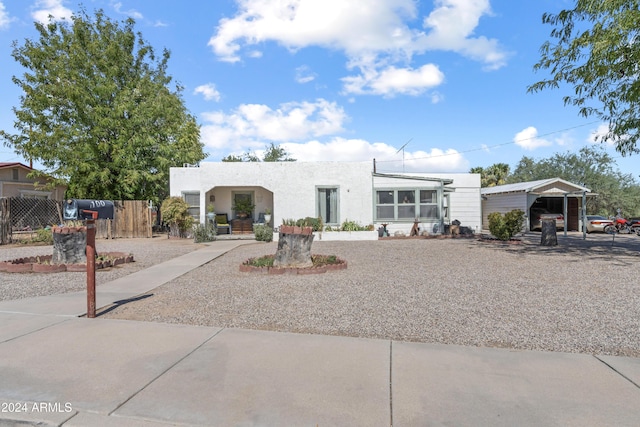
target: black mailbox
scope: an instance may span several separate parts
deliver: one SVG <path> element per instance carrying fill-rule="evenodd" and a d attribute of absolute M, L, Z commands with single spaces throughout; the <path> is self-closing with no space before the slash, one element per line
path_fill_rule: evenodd
<path fill-rule="evenodd" d="M 63 216 L 64 220 L 75 220 L 90 219 L 92 216 L 88 213 L 84 213 L 84 211 L 93 211 L 98 213 L 97 219 L 114 219 L 114 204 L 112 201 L 100 200 L 70 199 L 64 203 L 64 212 Z"/>

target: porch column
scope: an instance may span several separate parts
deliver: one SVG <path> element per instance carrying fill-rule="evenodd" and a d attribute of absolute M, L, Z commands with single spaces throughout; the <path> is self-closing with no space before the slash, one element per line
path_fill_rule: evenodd
<path fill-rule="evenodd" d="M 567 193 L 565 193 L 563 197 L 564 198 L 563 203 L 564 226 L 564 235 L 566 238 L 567 234 L 567 232 L 568 224 L 567 226 L 568 220 L 568 200 Z"/>
<path fill-rule="evenodd" d="M 581 214 L 582 220 L 583 236 L 583 240 L 586 240 L 586 191 L 583 191 L 582 196 L 582 201 Z"/>

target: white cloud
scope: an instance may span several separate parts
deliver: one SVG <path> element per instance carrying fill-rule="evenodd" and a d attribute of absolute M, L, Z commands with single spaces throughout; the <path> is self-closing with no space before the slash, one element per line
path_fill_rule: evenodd
<path fill-rule="evenodd" d="M 491 10 L 489 0 L 436 0 L 436 9 L 429 14 L 424 20 L 424 27 L 430 30 L 426 38 L 426 44 L 429 49 L 436 49 L 457 52 L 465 56 L 484 63 L 487 69 L 498 69 L 506 64 L 507 53 L 502 50 L 496 39 L 489 39 L 485 36 L 471 37 L 481 17 L 487 15 L 491 15 Z"/>
<path fill-rule="evenodd" d="M 601 123 L 596 129 L 592 130 L 588 138 L 588 142 L 595 144 L 600 143 L 605 140 L 604 139 L 610 132 L 610 126 L 606 123 Z M 606 140 L 606 144 L 611 147 L 617 146 L 615 139 L 611 138 Z"/>
<path fill-rule="evenodd" d="M 221 157 L 231 154 L 239 155 L 247 151 L 253 151 L 259 158 L 268 144 L 272 142 L 283 147 L 294 158 L 300 161 L 372 161 L 375 157 L 379 162 L 378 166 L 380 171 L 402 171 L 443 172 L 466 171 L 469 167 L 467 160 L 455 150 L 434 148 L 429 151 L 418 151 L 412 152 L 405 150 L 403 163 L 403 154 L 398 152 L 398 148 L 381 142 L 371 142 L 361 139 L 347 139 L 337 135 L 344 131 L 343 125 L 348 121 L 348 117 L 342 108 L 321 98 L 314 102 L 290 103 L 282 104 L 277 110 L 261 104 L 243 104 L 230 113 L 218 111 L 202 114 L 201 140 L 214 155 Z M 319 140 L 320 137 L 329 137 L 326 141 Z"/>
<path fill-rule="evenodd" d="M 33 19 L 44 24 L 49 23 L 49 16 L 52 16 L 54 20 L 58 21 L 63 19 L 70 20 L 73 14 L 71 10 L 64 6 L 64 0 L 37 0 L 31 15 Z"/>
<path fill-rule="evenodd" d="M 295 77 L 295 81 L 301 84 L 304 84 L 313 81 L 317 76 L 308 66 L 304 65 L 303 66 L 297 67 L 295 71 L 296 72 Z"/>
<path fill-rule="evenodd" d="M 9 12 L 6 12 L 4 4 L 0 1 L 0 30 L 8 29 L 11 21 L 11 19 L 8 13 Z"/>
<path fill-rule="evenodd" d="M 220 101 L 221 96 L 219 92 L 216 88 L 214 84 L 210 83 L 206 83 L 208 84 L 201 85 L 195 88 L 194 94 L 202 94 L 205 100 L 209 101 L 213 100 L 217 102 Z"/>
<path fill-rule="evenodd" d="M 296 141 L 334 134 L 343 131 L 343 124 L 349 119 L 343 109 L 335 103 L 319 99 L 314 102 L 294 102 L 281 104 L 279 108 L 274 110 L 268 106 L 260 104 L 245 104 L 241 105 L 231 113 L 215 112 L 205 113 L 201 116 L 205 122 L 201 129 L 202 139 L 206 146 L 216 149 L 230 148 L 233 150 L 249 148 L 262 147 L 265 141 L 273 141 L 277 143 L 289 141 Z"/>
<path fill-rule="evenodd" d="M 221 61 L 236 62 L 251 54 L 251 47 L 270 41 L 277 43 L 292 51 L 311 46 L 316 46 L 344 52 L 348 59 L 348 67 L 360 69 L 360 75 L 345 77 L 345 92 L 381 94 L 387 96 L 396 94 L 417 95 L 424 93 L 425 89 L 442 83 L 442 76 L 436 65 L 428 64 L 416 70 L 408 66 L 415 56 L 431 50 L 453 51 L 477 61 L 483 62 L 486 69 L 496 69 L 505 65 L 507 55 L 496 40 L 474 35 L 480 18 L 491 13 L 489 0 L 436 0 L 435 8 L 423 21 L 424 28 L 415 28 L 408 25 L 418 17 L 417 3 L 413 0 L 325 0 L 321 2 L 314 0 L 237 0 L 238 12 L 234 17 L 221 19 L 216 32 L 209 40 L 209 45 Z"/>
<path fill-rule="evenodd" d="M 397 68 L 393 66 L 388 67 L 379 71 L 374 69 L 363 70 L 364 74 L 354 77 L 347 77 L 343 78 L 345 92 L 356 94 L 372 94 L 390 97 L 400 94 L 409 95 L 419 95 L 425 92 L 429 88 L 440 85 L 444 80 L 444 75 L 434 64 L 426 64 L 416 70 L 408 68 Z M 438 97 L 434 98 L 438 101 Z"/>
<path fill-rule="evenodd" d="M 551 141 L 538 137 L 538 130 L 534 127 L 528 127 L 515 135 L 514 140 L 515 144 L 521 147 L 526 150 L 531 151 L 541 147 L 544 147 L 554 145 Z"/>
<path fill-rule="evenodd" d="M 113 1 L 112 6 L 117 13 L 125 15 L 135 19 L 143 19 L 143 15 L 139 12 L 134 9 L 130 9 L 126 11 L 121 10 L 122 6 L 122 2 L 114 2 Z"/>

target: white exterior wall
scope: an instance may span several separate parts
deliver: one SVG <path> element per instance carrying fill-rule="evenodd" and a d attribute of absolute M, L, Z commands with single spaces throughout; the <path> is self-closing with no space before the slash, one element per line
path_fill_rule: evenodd
<path fill-rule="evenodd" d="M 200 221 L 204 223 L 209 194 L 215 194 L 216 212 L 231 214 L 231 191 L 254 191 L 257 214 L 268 208 L 272 210 L 272 225 L 279 226 L 283 220 L 317 216 L 317 187 L 338 187 L 338 222 L 355 221 L 362 225 L 374 224 L 377 230 L 381 222 L 374 223 L 375 195 L 374 188 L 391 188 L 398 189 L 409 188 L 442 189 L 440 181 L 431 181 L 393 177 L 372 177 L 371 164 L 367 162 L 202 162 L 199 167 L 170 168 L 170 196 L 181 196 L 186 192 L 200 192 Z M 449 220 L 458 219 L 464 226 L 480 232 L 482 222 L 479 174 L 422 174 L 406 173 L 407 176 L 454 180 L 444 187 L 455 191 L 449 192 Z M 394 222 L 387 227 L 390 232 L 398 230 L 408 234 L 414 224 L 410 222 Z M 421 230 L 438 231 L 439 223 L 420 224 Z"/>
<path fill-rule="evenodd" d="M 256 192 L 256 200 L 262 194 L 261 201 L 256 201 L 256 212 L 264 212 L 265 207 L 272 209 L 272 223 L 277 226 L 281 224 L 283 219 L 294 219 L 317 216 L 316 187 L 321 186 L 338 187 L 338 221 L 353 220 L 365 225 L 372 223 L 372 213 L 371 204 L 372 196 L 371 173 L 371 164 L 367 162 L 348 163 L 344 162 L 202 162 L 199 167 L 170 168 L 170 196 L 181 196 L 184 192 L 199 191 L 201 199 L 201 223 L 205 220 L 206 193 L 213 188 L 228 187 L 225 198 L 216 197 L 216 211 L 231 213 L 231 190 L 240 189 Z"/>
<path fill-rule="evenodd" d="M 406 173 L 394 175 L 400 176 L 445 179 L 453 180 L 453 184 L 445 185 L 444 188 L 455 190 L 449 193 L 449 216 L 450 220 L 458 219 L 464 227 L 469 227 L 475 232 L 480 232 L 482 224 L 481 211 L 480 174 L 456 173 L 445 174 L 431 173 Z M 407 188 L 408 189 L 414 188 L 434 189 L 441 188 L 440 182 L 411 179 L 403 179 L 394 177 L 374 176 L 374 198 L 376 189 L 392 188 L 399 189 Z M 387 229 L 392 235 L 396 231 L 401 231 L 409 235 L 414 222 L 395 221 L 388 224 Z M 419 225 L 421 231 L 438 232 L 440 223 L 430 222 Z M 372 199 L 372 211 L 375 206 L 375 199 Z M 376 229 L 383 222 L 375 222 Z"/>
<path fill-rule="evenodd" d="M 485 200 L 482 201 L 482 223 L 484 230 L 489 228 L 488 216 L 490 213 L 497 212 L 504 214 L 518 208 L 524 212 L 527 219 L 525 223 L 528 227 L 528 208 L 529 204 L 528 202 L 527 193 L 521 192 L 516 193 L 510 193 L 490 195 L 485 196 Z"/>

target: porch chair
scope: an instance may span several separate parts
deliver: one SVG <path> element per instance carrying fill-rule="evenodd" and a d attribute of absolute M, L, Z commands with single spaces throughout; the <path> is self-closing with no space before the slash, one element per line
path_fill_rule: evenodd
<path fill-rule="evenodd" d="M 231 225 L 228 219 L 228 215 L 225 213 L 216 213 L 215 220 L 216 230 L 216 234 L 220 234 L 220 230 L 222 229 L 226 229 L 227 230 L 225 234 L 232 234 L 232 230 Z"/>

